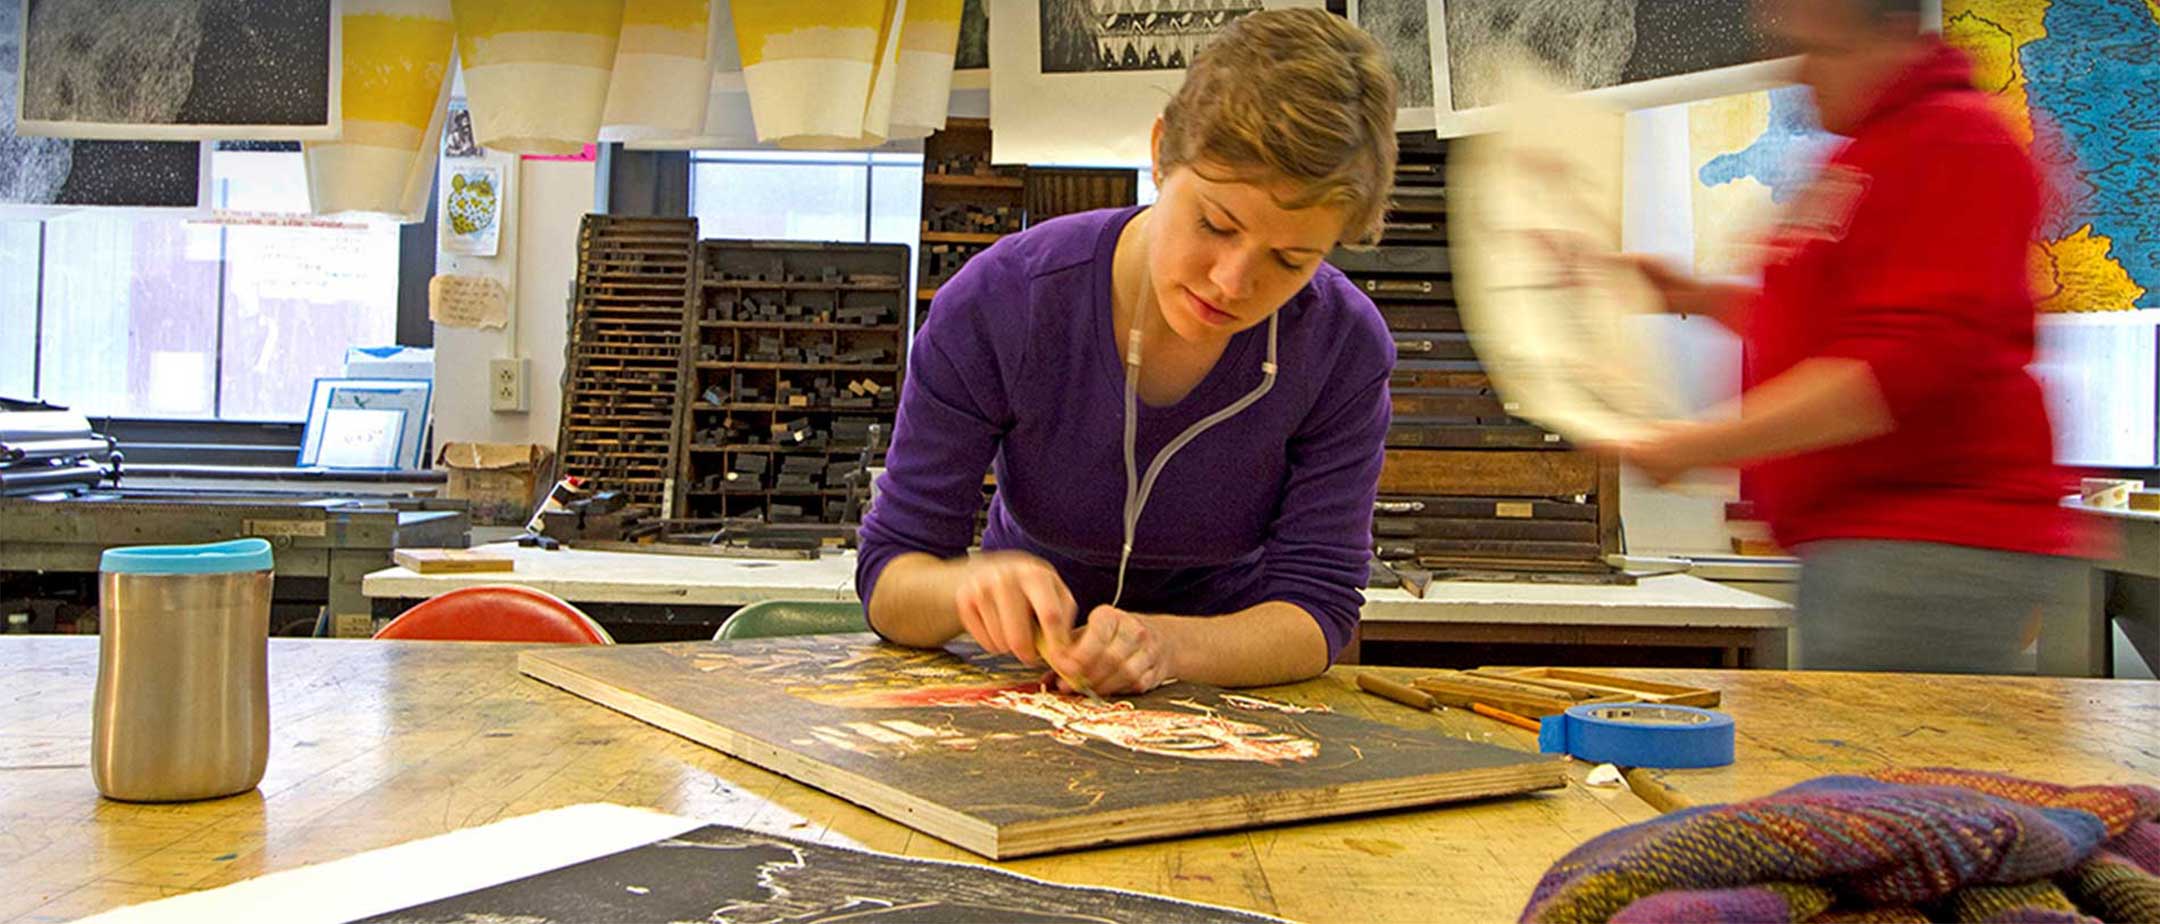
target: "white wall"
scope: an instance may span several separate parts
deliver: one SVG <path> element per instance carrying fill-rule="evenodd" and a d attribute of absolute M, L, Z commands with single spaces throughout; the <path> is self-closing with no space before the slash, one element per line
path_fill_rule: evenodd
<path fill-rule="evenodd" d="M 576 272 L 576 239 L 581 216 L 594 209 L 596 165 L 588 162 L 521 161 L 519 168 L 513 325 L 501 330 L 436 327 L 436 445 L 451 441 L 528 442 L 555 448 L 560 413 L 569 299 Z M 490 410 L 487 392 L 488 359 L 519 356 L 529 357 L 528 413 L 497 413 Z"/>
<path fill-rule="evenodd" d="M 1628 115 L 1623 185 L 1623 249 L 1660 256 L 1683 268 L 1693 266 L 1694 238 L 1686 104 L 1635 111 Z M 1621 492 L 1622 512 L 1630 552 L 1732 552 L 1723 513 L 1725 502 L 1737 499 L 1737 478 L 1728 472 L 1706 473 L 1684 489 L 1664 490 L 1626 469 Z M 1701 415 L 1739 393 L 1740 349 L 1737 338 L 1710 319 L 1669 316 L 1647 320 L 1670 367 L 1672 381 L 1689 409 Z"/>

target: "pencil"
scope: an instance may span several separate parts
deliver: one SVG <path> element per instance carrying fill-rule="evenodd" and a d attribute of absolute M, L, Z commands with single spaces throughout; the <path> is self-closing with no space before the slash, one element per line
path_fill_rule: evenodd
<path fill-rule="evenodd" d="M 1539 732 L 1542 728 L 1539 722 L 1512 712 L 1503 710 L 1478 702 L 1474 702 L 1469 706 L 1473 712 L 1532 732 Z"/>

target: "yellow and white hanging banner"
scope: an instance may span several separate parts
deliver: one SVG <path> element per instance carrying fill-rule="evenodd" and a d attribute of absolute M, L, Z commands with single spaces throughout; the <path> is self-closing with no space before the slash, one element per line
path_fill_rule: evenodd
<path fill-rule="evenodd" d="M 312 210 L 322 215 L 382 215 L 406 222 L 422 221 L 431 203 L 429 196 L 451 83 L 449 77 L 455 33 L 449 0 L 344 0 L 342 11 L 342 132 L 337 141 L 303 142 Z"/>
<path fill-rule="evenodd" d="M 874 147 L 889 135 L 901 18 L 908 0 L 830 0 L 815 4 L 791 0 L 735 0 L 732 6 L 745 83 L 760 140 L 791 148 L 842 149 Z"/>
<path fill-rule="evenodd" d="M 713 0 L 625 0 L 622 30 L 605 107 L 600 141 L 623 141 L 678 137 L 695 134 L 702 126 L 707 98 Z"/>
<path fill-rule="evenodd" d="M 944 127 L 948 110 L 964 0 L 908 0 L 902 21 L 889 137 L 893 139 L 920 139 Z"/>
<path fill-rule="evenodd" d="M 626 148 L 644 150 L 683 150 L 749 148 L 759 143 L 742 70 L 730 0 L 710 0 L 707 88 L 699 124 L 690 132 L 670 137 L 633 140 L 625 142 Z"/>
<path fill-rule="evenodd" d="M 520 154 L 572 155 L 598 139 L 624 20 L 624 0 L 452 0 L 458 33 L 458 49 L 476 141 L 485 148 Z"/>

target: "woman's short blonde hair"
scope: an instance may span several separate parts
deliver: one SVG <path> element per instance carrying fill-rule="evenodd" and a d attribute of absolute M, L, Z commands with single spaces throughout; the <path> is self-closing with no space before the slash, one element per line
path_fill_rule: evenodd
<path fill-rule="evenodd" d="M 1284 180 L 1303 191 L 1281 205 L 1295 210 L 1324 203 L 1341 209 L 1345 217 L 1343 243 L 1369 247 L 1380 240 L 1397 154 L 1394 124 L 1397 89 L 1388 61 L 1375 40 L 1343 18 L 1314 8 L 1256 12 L 1239 19 L 1216 37 L 1193 59 L 1183 84 L 1165 108 L 1156 166 L 1163 176 L 1176 167 L 1198 168 L 1203 162 L 1236 172 L 1240 178 Z"/>

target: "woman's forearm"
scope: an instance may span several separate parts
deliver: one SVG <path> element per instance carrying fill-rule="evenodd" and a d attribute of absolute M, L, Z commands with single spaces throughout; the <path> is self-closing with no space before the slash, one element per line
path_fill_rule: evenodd
<path fill-rule="evenodd" d="M 1172 675 L 1177 679 L 1229 687 L 1261 686 L 1305 680 L 1324 672 L 1328 666 L 1327 639 L 1312 616 L 1301 607 L 1287 602 L 1266 602 L 1237 612 L 1214 616 L 1181 616 L 1151 615 L 1142 617 L 1150 629 L 1162 634 L 1171 654 Z"/>
<path fill-rule="evenodd" d="M 955 584 L 966 559 L 942 560 L 926 553 L 912 552 L 895 557 L 878 575 L 871 599 L 867 602 L 866 611 L 872 626 L 885 637 L 901 644 L 919 647 L 937 647 L 948 641 L 962 630 L 954 599 Z"/>

